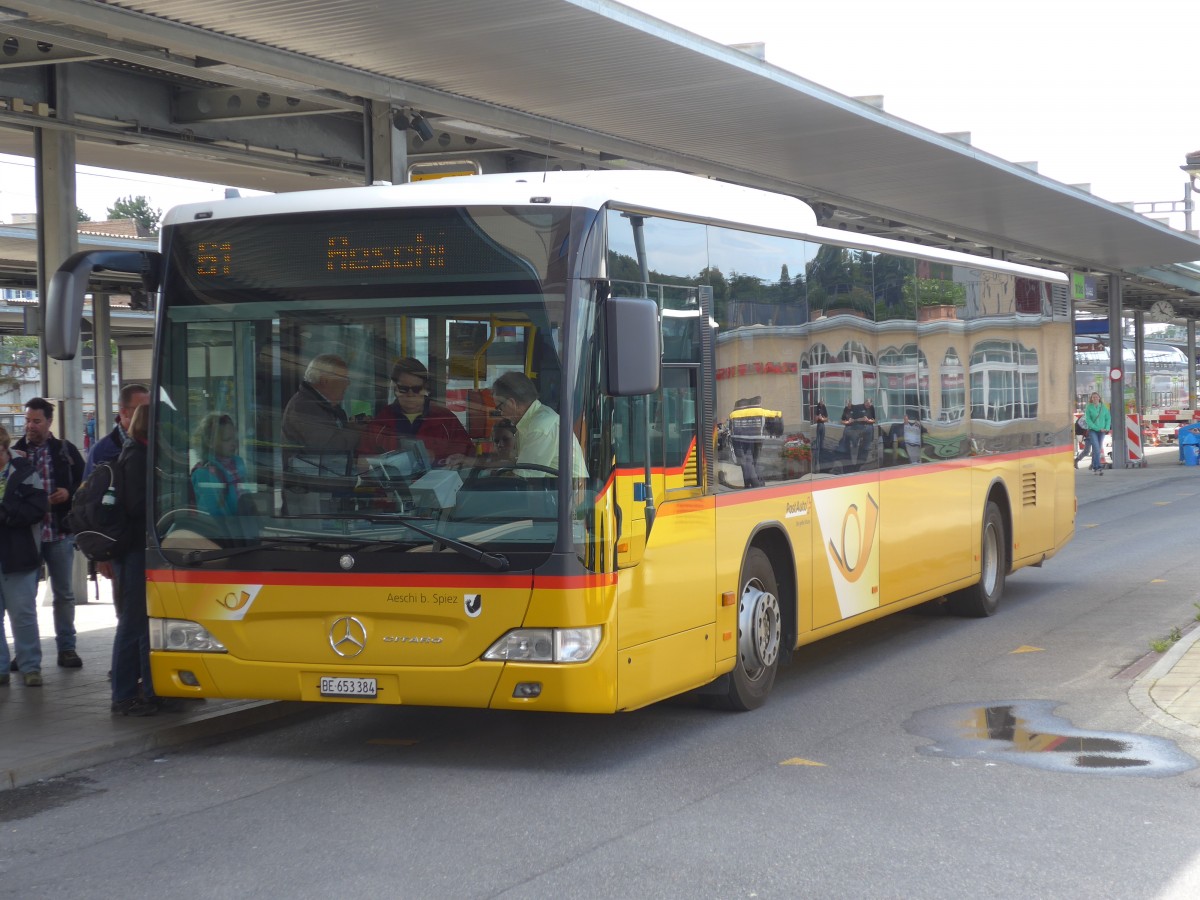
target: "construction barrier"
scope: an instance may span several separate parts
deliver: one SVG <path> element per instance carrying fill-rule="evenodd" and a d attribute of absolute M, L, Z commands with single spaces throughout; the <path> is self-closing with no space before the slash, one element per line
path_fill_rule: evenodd
<path fill-rule="evenodd" d="M 1125 415 L 1126 467 L 1142 467 L 1144 463 L 1144 458 L 1142 440 L 1142 432 L 1139 415 Z"/>

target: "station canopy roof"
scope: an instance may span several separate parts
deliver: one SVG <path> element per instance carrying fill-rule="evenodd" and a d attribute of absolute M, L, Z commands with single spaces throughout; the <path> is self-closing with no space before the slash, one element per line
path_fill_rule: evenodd
<path fill-rule="evenodd" d="M 1168 297 L 1183 315 L 1200 316 L 1200 269 L 1176 265 L 1200 259 L 1200 241 L 1124 208 L 843 95 L 735 49 L 713 42 L 608 0 L 413 0 L 387 5 L 374 0 L 73 0 L 6 0 L 0 11 L 0 37 L 16 50 L 0 66 L 22 65 L 44 64 L 79 61 L 138 73 L 170 84 L 174 112 L 189 91 L 258 90 L 264 106 L 285 95 L 294 115 L 360 116 L 364 98 L 387 104 L 406 116 L 422 114 L 438 138 L 409 145 L 409 160 L 451 158 L 466 142 L 477 151 L 544 155 L 548 164 L 677 169 L 795 195 L 815 204 L 825 225 L 988 254 L 997 247 L 1017 261 L 1104 275 L 1123 272 L 1127 309 Z M 363 170 L 338 159 L 305 158 L 303 167 L 283 148 L 261 148 L 252 164 L 226 141 L 200 147 L 154 145 L 162 136 L 124 124 L 125 141 L 114 141 L 99 120 L 79 134 L 78 162 L 271 190 L 362 183 Z M 31 155 L 31 138 L 20 109 L 0 114 L 0 152 Z"/>

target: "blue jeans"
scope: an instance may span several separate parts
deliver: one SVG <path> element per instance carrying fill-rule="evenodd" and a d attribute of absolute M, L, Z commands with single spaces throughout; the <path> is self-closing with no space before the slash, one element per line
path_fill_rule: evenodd
<path fill-rule="evenodd" d="M 10 573 L 0 572 L 0 674 L 8 675 L 10 659 L 4 628 L 4 613 L 6 612 L 13 631 L 15 653 L 22 673 L 40 672 L 42 658 L 36 605 L 38 576 L 37 568 L 22 572 Z"/>
<path fill-rule="evenodd" d="M 1102 469 L 1104 464 L 1103 449 L 1104 432 L 1096 430 L 1089 430 L 1088 435 L 1088 439 L 1091 451 L 1091 470 L 1097 470 Z"/>
<path fill-rule="evenodd" d="M 43 542 L 41 553 L 48 570 L 53 601 L 53 609 L 57 648 L 59 652 L 76 649 L 75 602 L 73 591 L 74 551 L 74 538 L 69 536 L 58 541 Z"/>
<path fill-rule="evenodd" d="M 118 703 L 142 696 L 148 699 L 154 697 L 149 664 L 149 636 L 145 581 L 145 549 L 132 551 L 114 562 L 114 575 L 121 602 L 113 648 L 112 665 L 112 702 Z M 139 691 L 139 680 L 143 683 Z"/>

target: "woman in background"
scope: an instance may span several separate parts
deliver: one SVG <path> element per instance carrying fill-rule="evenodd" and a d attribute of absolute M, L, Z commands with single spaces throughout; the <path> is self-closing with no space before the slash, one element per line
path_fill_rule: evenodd
<path fill-rule="evenodd" d="M 1104 437 L 1111 429 L 1111 416 L 1108 408 L 1101 400 L 1100 395 L 1096 392 L 1091 392 L 1083 417 L 1088 431 L 1088 438 L 1092 453 L 1091 470 L 1095 475 L 1103 475 L 1104 460 L 1103 455 L 1103 445 Z"/>

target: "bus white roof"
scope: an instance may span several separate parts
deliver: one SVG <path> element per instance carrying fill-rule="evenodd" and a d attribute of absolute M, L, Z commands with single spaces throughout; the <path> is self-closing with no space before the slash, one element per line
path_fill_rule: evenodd
<path fill-rule="evenodd" d="M 286 215 L 323 211 L 454 206 L 526 206 L 532 203 L 599 210 L 607 206 L 626 212 L 665 216 L 874 251 L 1000 271 L 1062 283 L 1068 279 L 1061 273 L 882 238 L 851 234 L 819 226 L 812 207 L 797 198 L 677 172 L 645 170 L 601 170 L 510 173 L 442 178 L 404 184 L 286 193 L 182 205 L 169 210 L 162 225 L 178 225 L 201 218 L 209 221 L 253 216 Z"/>

